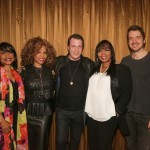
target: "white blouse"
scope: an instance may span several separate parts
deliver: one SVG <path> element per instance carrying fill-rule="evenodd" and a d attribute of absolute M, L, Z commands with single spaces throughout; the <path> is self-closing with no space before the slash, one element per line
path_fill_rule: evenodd
<path fill-rule="evenodd" d="M 114 102 L 112 98 L 111 89 L 110 76 L 106 75 L 106 73 L 97 73 L 93 75 L 92 75 L 90 79 L 89 80 L 89 84 L 87 94 L 85 107 L 85 111 L 88 115 L 90 117 L 94 119 L 94 120 L 101 121 L 105 121 L 109 120 L 112 116 L 116 116 L 115 109 L 115 107 Z"/>

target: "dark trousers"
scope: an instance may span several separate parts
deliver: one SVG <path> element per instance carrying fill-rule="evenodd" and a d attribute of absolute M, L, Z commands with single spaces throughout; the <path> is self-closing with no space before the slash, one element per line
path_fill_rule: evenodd
<path fill-rule="evenodd" d="M 127 146 L 128 150 L 150 150 L 150 131 L 148 131 L 148 123 L 150 119 L 147 115 L 147 117 L 141 114 L 139 114 L 132 112 L 128 112 L 130 113 L 127 113 L 126 117 L 128 125 L 130 131 L 130 135 L 126 137 Z"/>
<path fill-rule="evenodd" d="M 113 117 L 109 120 L 104 122 L 100 122 L 92 119 L 91 117 L 87 116 L 87 130 L 88 138 L 89 150 L 112 150 L 112 142 L 115 131 L 117 127 L 118 121 L 117 117 Z"/>
<path fill-rule="evenodd" d="M 84 124 L 83 111 L 68 111 L 60 109 L 57 109 L 56 112 L 56 150 L 77 150 L 80 142 L 80 138 L 84 127 Z"/>
<path fill-rule="evenodd" d="M 52 122 L 52 115 L 48 116 L 38 117 L 28 116 L 27 115 L 28 127 L 28 134 L 29 146 L 29 150 L 48 150 L 49 142 L 49 134 Z"/>

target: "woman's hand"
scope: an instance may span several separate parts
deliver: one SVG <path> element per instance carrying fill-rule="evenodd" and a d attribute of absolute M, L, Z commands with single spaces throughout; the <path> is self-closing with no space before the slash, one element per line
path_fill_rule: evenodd
<path fill-rule="evenodd" d="M 8 133 L 10 133 L 11 129 L 10 123 L 3 118 L 1 114 L 0 117 L 0 122 L 2 129 L 3 132 L 7 134 Z"/>
<path fill-rule="evenodd" d="M 17 71 L 19 74 L 23 71 L 21 70 L 25 70 L 25 67 L 24 66 L 20 66 L 17 70 Z"/>
<path fill-rule="evenodd" d="M 148 130 L 150 133 L 150 122 L 149 120 L 148 126 Z"/>

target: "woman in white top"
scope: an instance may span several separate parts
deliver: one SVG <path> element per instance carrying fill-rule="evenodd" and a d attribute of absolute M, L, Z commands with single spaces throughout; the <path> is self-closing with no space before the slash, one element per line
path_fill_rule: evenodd
<path fill-rule="evenodd" d="M 114 49 L 111 43 L 106 40 L 102 40 L 97 46 L 95 52 L 97 70 L 91 77 L 89 81 L 89 85 L 87 95 L 85 107 L 85 111 L 87 114 L 87 121 L 88 141 L 90 150 L 112 150 L 112 141 L 114 133 L 118 125 L 119 125 L 123 134 L 125 135 L 129 134 L 124 115 L 127 109 L 127 105 L 130 99 L 132 88 L 132 83 L 130 71 L 126 66 L 119 64 L 115 64 L 115 54 Z"/>

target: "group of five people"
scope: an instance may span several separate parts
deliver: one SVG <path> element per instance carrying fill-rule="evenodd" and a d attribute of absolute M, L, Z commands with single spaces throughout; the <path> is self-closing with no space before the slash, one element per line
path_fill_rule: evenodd
<path fill-rule="evenodd" d="M 84 41 L 81 35 L 77 34 L 71 35 L 68 39 L 67 47 L 68 53 L 66 56 L 62 56 L 56 57 L 56 52 L 53 46 L 47 40 L 37 37 L 28 40 L 21 51 L 21 68 L 17 74 L 17 57 L 15 49 L 10 43 L 4 42 L 0 43 L 0 150 L 27 150 L 48 150 L 49 144 L 49 134 L 52 122 L 54 111 L 56 122 L 56 150 L 77 150 L 80 142 L 80 138 L 85 125 L 87 125 L 88 140 L 89 150 L 112 150 L 112 144 L 113 136 L 118 125 L 127 142 L 127 149 L 132 150 L 150 150 L 150 100 L 150 71 L 149 67 L 150 61 L 150 53 L 145 50 L 145 34 L 143 30 L 140 26 L 134 25 L 128 28 L 127 37 L 127 41 L 130 51 L 130 55 L 122 59 L 121 64 L 116 64 L 115 51 L 111 43 L 107 40 L 103 40 L 98 43 L 95 50 L 95 63 L 90 59 L 82 55 L 84 47 Z"/>

